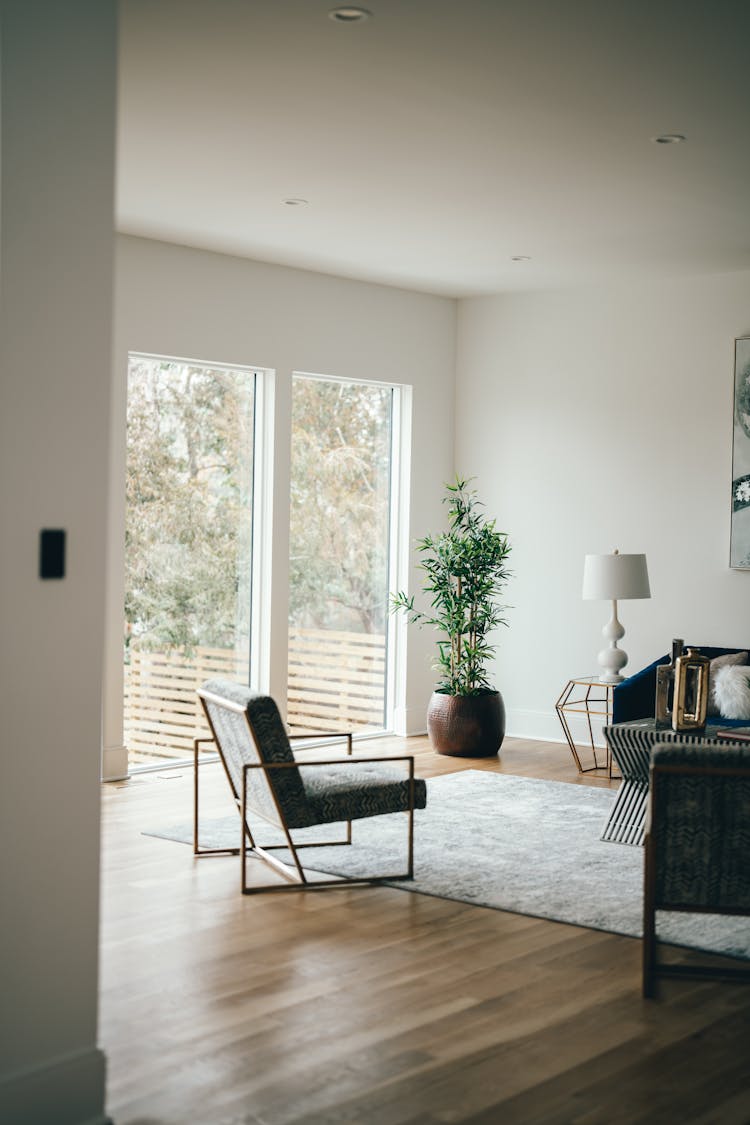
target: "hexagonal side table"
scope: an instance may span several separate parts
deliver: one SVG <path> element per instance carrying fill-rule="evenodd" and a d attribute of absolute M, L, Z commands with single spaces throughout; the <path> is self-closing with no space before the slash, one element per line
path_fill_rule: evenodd
<path fill-rule="evenodd" d="M 617 778 L 621 775 L 612 773 L 612 754 L 607 742 L 601 750 L 605 760 L 600 763 L 597 756 L 592 721 L 592 717 L 602 717 L 602 726 L 608 725 L 612 718 L 613 696 L 614 684 L 602 683 L 597 676 L 575 677 L 568 681 L 555 705 L 565 737 L 579 773 L 584 773 L 606 769 L 608 778 Z M 573 714 L 582 714 L 586 716 L 593 765 L 583 766 L 566 717 Z"/>

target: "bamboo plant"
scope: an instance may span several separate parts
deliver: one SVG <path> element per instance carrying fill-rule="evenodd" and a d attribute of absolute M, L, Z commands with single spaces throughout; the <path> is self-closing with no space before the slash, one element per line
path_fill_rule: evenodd
<path fill-rule="evenodd" d="M 502 614 L 507 607 L 499 604 L 501 592 L 510 574 L 505 564 L 511 549 L 506 534 L 496 530 L 495 521 L 485 518 L 475 491 L 469 487 L 471 481 L 457 476 L 454 484 L 447 485 L 443 501 L 448 507 L 448 530 L 435 536 L 429 535 L 416 542 L 421 558 L 418 566 L 424 573 L 421 589 L 431 597 L 432 614 L 415 610 L 414 597 L 399 591 L 391 596 L 391 611 L 406 611 L 410 623 L 432 626 L 445 637 L 437 642 L 437 657 L 433 667 L 442 674 L 435 690 L 442 694 L 465 696 L 483 695 L 493 691 L 488 678 L 487 665 L 497 648 L 486 639 L 491 630 L 507 623 Z"/>

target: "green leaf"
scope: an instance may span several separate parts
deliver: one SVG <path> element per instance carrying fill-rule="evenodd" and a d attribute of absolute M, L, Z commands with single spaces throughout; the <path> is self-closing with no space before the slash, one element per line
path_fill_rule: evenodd
<path fill-rule="evenodd" d="M 507 535 L 496 530 L 496 521 L 485 516 L 469 480 L 456 476 L 454 484 L 447 484 L 443 502 L 448 506 L 448 530 L 417 540 L 418 564 L 424 575 L 421 589 L 431 597 L 432 616 L 414 610 L 414 598 L 401 593 L 391 598 L 391 612 L 406 611 L 412 624 L 430 625 L 446 636 L 437 642 L 438 653 L 434 668 L 445 674 L 436 689 L 451 694 L 477 694 L 490 690 L 487 665 L 497 649 L 484 639 L 489 631 L 507 623 L 503 615 L 507 607 L 498 600 L 511 573 L 504 564 L 511 550 Z"/>

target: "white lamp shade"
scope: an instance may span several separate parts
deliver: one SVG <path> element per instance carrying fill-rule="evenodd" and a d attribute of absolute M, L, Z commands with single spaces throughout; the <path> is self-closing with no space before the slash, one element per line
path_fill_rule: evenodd
<path fill-rule="evenodd" d="M 645 554 L 621 554 L 614 552 L 609 554 L 585 556 L 582 596 L 584 600 L 604 600 L 639 599 L 650 598 L 650 588 Z"/>

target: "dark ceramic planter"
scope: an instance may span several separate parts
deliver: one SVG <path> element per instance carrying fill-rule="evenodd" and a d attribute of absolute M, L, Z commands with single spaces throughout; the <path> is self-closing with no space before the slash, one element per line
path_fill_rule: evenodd
<path fill-rule="evenodd" d="M 505 707 L 500 693 L 496 691 L 476 696 L 455 696 L 434 692 L 430 700 L 427 712 L 427 730 L 434 749 L 441 754 L 460 757 L 481 758 L 493 756 L 498 753 L 505 734 Z"/>

